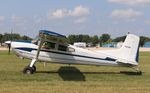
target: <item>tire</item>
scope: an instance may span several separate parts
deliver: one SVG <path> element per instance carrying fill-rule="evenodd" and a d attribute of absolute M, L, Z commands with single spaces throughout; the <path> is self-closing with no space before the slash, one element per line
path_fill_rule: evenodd
<path fill-rule="evenodd" d="M 23 71 L 24 74 L 33 74 L 34 72 L 33 68 L 28 66 L 24 68 Z"/>
<path fill-rule="evenodd" d="M 137 74 L 138 75 L 142 75 L 142 71 L 138 71 Z"/>
<path fill-rule="evenodd" d="M 34 73 L 35 71 L 36 73 L 36 66 L 33 65 L 32 68 Z M 30 67 L 30 65 L 27 66 Z"/>
<path fill-rule="evenodd" d="M 36 66 L 32 65 L 34 66 L 32 68 L 35 73 L 36 71 Z"/>

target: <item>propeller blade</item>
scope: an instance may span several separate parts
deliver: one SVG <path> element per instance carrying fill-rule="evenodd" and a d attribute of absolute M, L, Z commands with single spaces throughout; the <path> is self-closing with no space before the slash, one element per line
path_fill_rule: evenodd
<path fill-rule="evenodd" d="M 12 43 L 8 44 L 8 48 L 9 48 L 8 52 L 10 55 L 11 44 Z"/>
<path fill-rule="evenodd" d="M 12 38 L 12 34 L 13 30 L 11 28 L 10 39 L 10 43 L 8 43 L 8 49 L 9 47 L 8 51 L 8 55 L 9 53 L 10 55 L 11 49 Z"/>

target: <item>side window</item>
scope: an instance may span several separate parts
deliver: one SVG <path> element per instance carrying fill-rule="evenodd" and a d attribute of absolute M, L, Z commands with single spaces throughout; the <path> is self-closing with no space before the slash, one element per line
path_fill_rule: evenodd
<path fill-rule="evenodd" d="M 42 46 L 42 48 L 47 49 L 55 49 L 55 43 L 49 42 L 44 42 Z"/>
<path fill-rule="evenodd" d="M 67 46 L 61 45 L 59 45 L 58 48 L 58 50 L 63 51 L 67 51 Z"/>
<path fill-rule="evenodd" d="M 68 51 L 71 52 L 75 52 L 75 49 L 70 47 L 68 47 Z"/>

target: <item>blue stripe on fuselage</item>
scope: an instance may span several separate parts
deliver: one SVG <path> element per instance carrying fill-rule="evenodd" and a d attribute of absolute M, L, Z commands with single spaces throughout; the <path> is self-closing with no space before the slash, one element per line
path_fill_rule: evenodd
<path fill-rule="evenodd" d="M 60 54 L 66 55 L 79 57 L 86 58 L 94 59 L 103 60 L 111 61 L 115 61 L 117 60 L 112 58 L 106 57 L 105 59 L 94 57 L 92 57 L 80 55 L 73 54 L 60 52 L 47 50 L 39 50 L 42 51 L 51 53 Z M 14 48 L 17 49 L 30 52 L 33 50 L 37 50 L 38 49 L 30 48 Z"/>
<path fill-rule="evenodd" d="M 31 43 L 31 40 L 17 40 L 13 42 L 18 42 L 27 43 Z"/>

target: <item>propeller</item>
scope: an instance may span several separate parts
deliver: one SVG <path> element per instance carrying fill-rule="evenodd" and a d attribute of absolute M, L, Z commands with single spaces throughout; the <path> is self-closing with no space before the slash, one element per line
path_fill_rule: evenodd
<path fill-rule="evenodd" d="M 11 44 L 12 43 L 8 44 L 8 49 L 9 47 L 8 54 L 10 54 Z"/>
<path fill-rule="evenodd" d="M 8 54 L 10 54 L 11 50 L 12 37 L 12 29 L 11 31 L 10 38 L 10 42 L 8 44 Z"/>
<path fill-rule="evenodd" d="M 10 54 L 11 46 L 11 41 L 5 41 L 6 46 L 7 44 L 8 50 L 8 54 Z"/>

